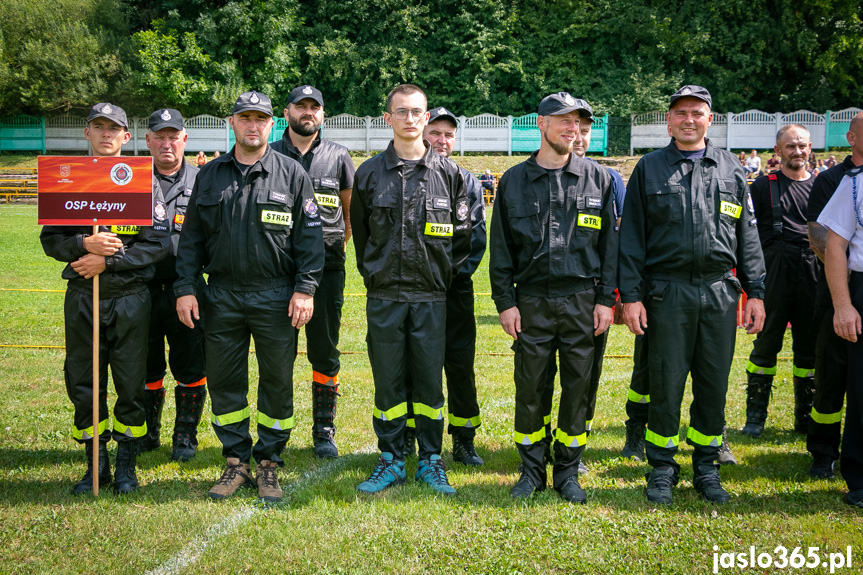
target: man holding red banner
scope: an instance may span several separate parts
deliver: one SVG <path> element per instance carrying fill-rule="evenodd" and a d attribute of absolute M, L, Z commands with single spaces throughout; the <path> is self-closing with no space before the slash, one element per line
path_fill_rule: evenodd
<path fill-rule="evenodd" d="M 111 481 L 111 471 L 106 446 L 111 437 L 118 443 L 114 487 L 116 493 L 130 493 L 138 489 L 136 470 L 137 441 L 147 432 L 143 402 L 148 327 L 151 302 L 146 283 L 153 277 L 156 262 L 168 252 L 170 243 L 162 192 L 154 182 L 153 191 L 153 226 L 100 226 L 98 233 L 93 234 L 92 226 L 44 226 L 40 238 L 45 254 L 67 264 L 61 276 L 68 281 L 64 307 L 66 355 L 64 369 L 67 392 L 74 406 L 73 438 L 84 445 L 87 453 L 88 470 L 71 492 L 77 496 L 93 489 L 93 433 L 99 433 L 98 468 L 100 485 Z M 84 133 L 96 157 L 120 156 L 121 148 L 130 138 L 125 111 L 113 104 L 99 103 L 91 109 Z M 99 422 L 93 422 L 92 398 L 93 340 L 93 277 L 101 277 L 99 296 Z M 113 432 L 108 429 L 107 385 L 109 362 L 117 395 L 114 411 Z"/>

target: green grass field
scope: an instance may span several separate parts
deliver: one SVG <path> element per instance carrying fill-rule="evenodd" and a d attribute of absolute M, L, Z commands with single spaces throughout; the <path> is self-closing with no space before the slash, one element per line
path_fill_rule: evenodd
<path fill-rule="evenodd" d="M 186 465 L 170 461 L 170 445 L 139 458 L 140 492 L 121 498 L 104 489 L 100 497 L 73 498 L 68 491 L 84 471 L 83 449 L 70 439 L 72 409 L 63 384 L 62 264 L 44 256 L 39 243 L 34 204 L 0 205 L 0 414 L 0 573 L 213 573 L 345 573 L 696 574 L 713 572 L 714 546 L 721 552 L 774 553 L 775 547 L 819 547 L 822 558 L 851 546 L 853 565 L 835 573 L 863 573 L 863 514 L 842 503 L 843 481 L 809 481 L 804 437 L 793 433 L 790 346 L 783 351 L 766 434 L 756 442 L 737 432 L 744 422 L 744 367 L 752 339 L 740 331 L 730 384 L 727 413 L 731 443 L 741 464 L 721 471 L 733 502 L 722 507 L 704 503 L 691 488 L 690 448 L 681 442 L 682 477 L 671 508 L 656 508 L 643 497 L 645 464 L 622 459 L 624 405 L 631 369 L 632 337 L 622 325 L 612 328 L 593 428 L 585 457 L 591 473 L 581 481 L 590 498 L 586 506 L 565 505 L 551 489 L 527 503 L 513 501 L 507 492 L 517 476 L 518 457 L 511 438 L 514 402 L 509 341 L 499 326 L 491 299 L 486 264 L 482 265 L 475 282 L 479 334 L 476 367 L 483 423 L 476 440 L 487 465 L 477 470 L 453 464 L 449 476 L 459 495 L 446 499 L 413 482 L 375 496 L 360 496 L 355 489 L 376 464 L 376 442 L 371 423 L 373 384 L 365 350 L 364 297 L 359 275 L 350 266 L 342 335 L 343 360 L 337 441 L 343 457 L 325 462 L 313 459 L 311 444 L 310 366 L 301 354 L 295 370 L 296 425 L 279 478 L 287 493 L 282 505 L 261 505 L 250 489 L 225 502 L 210 502 L 205 494 L 224 468 L 219 445 L 208 423 L 200 425 L 200 454 Z M 169 444 L 174 412 L 170 393 L 163 419 L 162 442 Z M 444 459 L 451 464 L 449 437 L 444 438 Z M 779 570 L 765 568 L 731 573 L 771 573 Z M 251 378 L 256 381 L 255 355 L 250 354 Z M 409 478 L 417 467 L 415 458 L 407 463 Z M 828 566 L 800 571 L 828 574 Z"/>

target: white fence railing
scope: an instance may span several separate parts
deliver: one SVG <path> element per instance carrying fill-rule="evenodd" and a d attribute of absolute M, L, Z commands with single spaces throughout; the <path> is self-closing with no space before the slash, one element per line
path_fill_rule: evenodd
<path fill-rule="evenodd" d="M 718 147 L 728 149 L 771 149 L 775 144 L 776 132 L 784 125 L 792 123 L 803 125 L 810 131 L 813 148 L 820 149 L 827 147 L 843 147 L 848 145 L 844 137 L 851 119 L 861 108 L 848 108 L 838 112 L 829 111 L 824 114 L 803 110 L 787 114 L 781 113 L 769 113 L 757 110 L 750 110 L 740 113 L 731 113 L 721 114 L 714 111 L 714 121 L 708 129 L 708 138 Z M 668 144 L 669 138 L 664 112 L 650 112 L 631 116 L 630 156 L 637 149 L 659 148 Z"/>
<path fill-rule="evenodd" d="M 768 149 L 774 147 L 776 130 L 789 123 L 802 124 L 810 130 L 814 149 L 847 146 L 845 136 L 851 119 L 861 108 L 848 108 L 840 111 L 821 114 L 806 110 L 785 114 L 750 110 L 739 113 L 714 113 L 714 121 L 708 129 L 708 136 L 716 147 L 728 149 Z M 462 152 L 523 152 L 540 142 L 534 114 L 517 118 L 487 114 L 470 117 L 460 117 L 455 150 Z M 90 148 L 82 133 L 86 123 L 83 117 L 63 116 L 44 119 L 20 116 L 20 120 L 0 121 L 0 149 L 27 150 L 39 149 L 66 152 L 87 152 Z M 342 114 L 324 119 L 323 136 L 346 146 L 350 151 L 369 152 L 385 150 L 393 134 L 382 117 L 361 117 Z M 229 150 L 233 144 L 233 136 L 226 119 L 201 114 L 185 121 L 189 138 L 187 149 L 191 154 L 200 150 L 208 152 Z M 653 149 L 665 146 L 669 141 L 664 112 L 651 112 L 630 116 L 630 155 L 637 149 Z M 147 118 L 133 118 L 130 123 L 131 139 L 124 147 L 125 153 L 136 155 L 146 153 Z M 607 152 L 609 123 L 607 118 L 598 118 L 592 137 L 591 150 Z M 280 139 L 287 124 L 283 118 L 277 118 L 269 141 Z"/>

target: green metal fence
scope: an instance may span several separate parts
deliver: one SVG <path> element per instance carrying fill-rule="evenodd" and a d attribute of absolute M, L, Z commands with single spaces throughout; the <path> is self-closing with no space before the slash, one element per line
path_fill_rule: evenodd
<path fill-rule="evenodd" d="M 536 124 L 537 114 L 533 113 L 528 115 L 513 119 L 512 128 L 512 152 L 532 152 L 539 149 L 541 136 Z M 596 118 L 592 129 L 590 145 L 587 152 L 600 152 L 604 155 L 608 155 L 608 129 L 609 115 Z"/>
<path fill-rule="evenodd" d="M 13 118 L 0 119 L 0 150 L 37 151 L 45 153 L 45 119 L 24 115 L 20 115 Z"/>

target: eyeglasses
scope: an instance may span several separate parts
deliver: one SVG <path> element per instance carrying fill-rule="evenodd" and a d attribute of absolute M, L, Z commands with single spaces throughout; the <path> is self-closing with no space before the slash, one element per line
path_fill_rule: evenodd
<path fill-rule="evenodd" d="M 409 116 L 413 116 L 415 118 L 419 118 L 426 113 L 421 109 L 411 109 L 399 108 L 394 110 L 393 114 L 397 119 L 402 120 L 406 120 Z"/>

